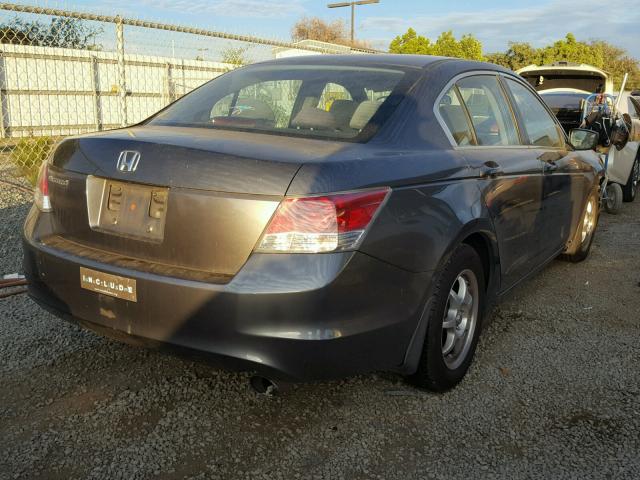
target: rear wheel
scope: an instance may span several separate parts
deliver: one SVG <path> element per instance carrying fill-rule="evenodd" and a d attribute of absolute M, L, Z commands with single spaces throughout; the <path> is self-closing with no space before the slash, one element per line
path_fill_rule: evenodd
<path fill-rule="evenodd" d="M 629 178 L 626 184 L 622 187 L 623 195 L 623 200 L 626 202 L 633 202 L 637 194 L 638 186 L 640 182 L 640 158 L 636 158 L 633 165 Z"/>
<path fill-rule="evenodd" d="M 599 206 L 598 195 L 594 192 L 588 198 L 583 211 L 583 215 L 568 249 L 567 253 L 563 254 L 560 258 L 576 263 L 582 261 L 588 257 L 594 238 L 599 216 Z"/>
<path fill-rule="evenodd" d="M 480 333 L 485 300 L 485 288 L 484 273 L 481 260 L 476 251 L 468 245 L 464 244 L 456 249 L 441 272 L 437 275 L 434 294 L 431 300 L 431 307 L 427 317 L 428 324 L 421 359 L 416 373 L 410 377 L 410 381 L 419 387 L 434 391 L 445 391 L 457 385 L 465 375 L 473 358 Z"/>

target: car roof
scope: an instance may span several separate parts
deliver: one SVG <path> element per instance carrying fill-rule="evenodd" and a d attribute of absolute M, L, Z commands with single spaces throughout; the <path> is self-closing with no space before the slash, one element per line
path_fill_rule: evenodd
<path fill-rule="evenodd" d="M 277 59 L 260 62 L 260 65 L 276 64 L 291 65 L 333 65 L 356 66 L 373 66 L 378 67 L 383 66 L 413 68 L 424 68 L 433 64 L 446 62 L 451 66 L 459 66 L 461 71 L 468 70 L 474 68 L 485 70 L 488 69 L 498 71 L 509 72 L 511 71 L 500 66 L 483 62 L 479 62 L 459 59 L 455 58 L 426 55 L 394 54 L 343 54 L 339 55 L 310 55 L 286 57 Z"/>

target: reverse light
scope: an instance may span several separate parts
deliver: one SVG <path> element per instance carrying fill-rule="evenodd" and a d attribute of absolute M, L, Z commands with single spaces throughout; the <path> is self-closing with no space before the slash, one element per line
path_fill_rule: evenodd
<path fill-rule="evenodd" d="M 257 252 L 319 253 L 346 250 L 356 248 L 359 244 L 372 220 L 390 192 L 390 187 L 379 189 L 322 196 L 285 198 L 280 204 L 267 227 L 257 248 Z"/>
<path fill-rule="evenodd" d="M 48 173 L 48 162 L 44 161 L 40 169 L 34 193 L 34 202 L 37 208 L 42 212 L 51 212 L 52 210 L 49 194 Z"/>

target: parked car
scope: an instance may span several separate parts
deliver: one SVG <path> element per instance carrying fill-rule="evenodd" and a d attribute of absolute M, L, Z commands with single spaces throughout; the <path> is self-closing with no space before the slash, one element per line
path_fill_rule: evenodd
<path fill-rule="evenodd" d="M 24 263 L 32 298 L 61 317 L 107 335 L 129 341 L 169 344 L 208 353 L 271 378 L 306 380 L 337 377 L 375 370 L 402 372 L 420 387 L 436 390 L 450 389 L 463 378 L 472 360 L 487 309 L 497 299 L 559 255 L 578 262 L 589 254 L 598 218 L 598 194 L 602 168 L 593 148 L 593 132 L 576 131 L 579 145 L 571 146 L 554 116 L 531 87 L 515 73 L 491 64 L 424 56 L 358 55 L 297 57 L 250 65 L 216 78 L 137 126 L 62 140 L 41 173 L 35 200 L 24 227 Z"/>
<path fill-rule="evenodd" d="M 577 91 L 540 91 L 539 94 L 560 122 L 562 126 L 567 133 L 572 129 L 580 127 L 582 122 L 583 104 L 590 94 L 585 92 Z"/>
<path fill-rule="evenodd" d="M 584 102 L 596 92 L 614 96 L 613 83 L 609 75 L 601 69 L 588 65 L 565 62 L 557 62 L 551 65 L 540 66 L 532 65 L 516 71 L 534 87 L 556 115 L 566 132 L 579 127 L 582 122 Z M 640 142 L 632 141 L 627 143 L 622 150 L 612 149 L 608 162 L 608 173 L 609 181 L 620 185 L 622 192 L 622 200 L 629 203 L 635 199 L 640 181 Z M 636 108 L 637 100 L 625 91 L 623 100 L 620 104 L 620 114 L 628 113 L 636 119 L 639 112 Z"/>
<path fill-rule="evenodd" d="M 623 200 L 629 202 L 634 201 L 637 195 L 640 182 L 640 142 L 632 138 L 621 151 L 613 151 L 613 165 L 622 165 L 626 168 L 628 164 L 632 165 L 630 174 L 627 178 L 626 183 L 622 184 L 623 196 Z M 640 120 L 640 100 L 627 92 L 622 92 L 622 97 L 618 105 L 619 115 L 628 114 L 632 120 Z M 622 172 L 621 178 L 613 181 L 623 181 L 624 177 Z"/>
<path fill-rule="evenodd" d="M 581 121 L 583 102 L 593 93 L 613 94 L 613 83 L 609 75 L 604 71 L 590 65 L 559 61 L 549 65 L 530 65 L 516 71 L 531 84 L 546 102 L 557 117 L 567 133 L 574 128 L 579 128 Z"/>
<path fill-rule="evenodd" d="M 612 80 L 608 73 L 591 65 L 563 61 L 559 61 L 548 65 L 530 65 L 517 70 L 516 72 L 528 81 L 537 91 L 558 92 L 568 91 L 588 93 L 614 93 Z"/>

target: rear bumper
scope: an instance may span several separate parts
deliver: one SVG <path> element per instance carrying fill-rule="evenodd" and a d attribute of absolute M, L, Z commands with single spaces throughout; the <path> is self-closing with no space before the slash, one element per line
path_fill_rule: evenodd
<path fill-rule="evenodd" d="M 425 295 L 429 287 L 430 275 L 411 273 L 360 253 L 346 253 L 307 255 L 254 254 L 230 282 L 223 285 L 185 280 L 111 266 L 55 250 L 40 243 L 34 233 L 36 220 L 32 218 L 25 226 L 24 245 L 24 267 L 29 283 L 29 293 L 38 303 L 62 317 L 109 336 L 130 341 L 140 339 L 162 345 L 166 344 L 215 355 L 230 366 L 262 372 L 273 376 L 299 381 L 339 377 L 375 370 L 393 370 L 409 372 L 415 367 L 404 360 L 419 322 Z M 80 266 L 137 279 L 138 302 L 132 302 L 80 289 Z"/>

